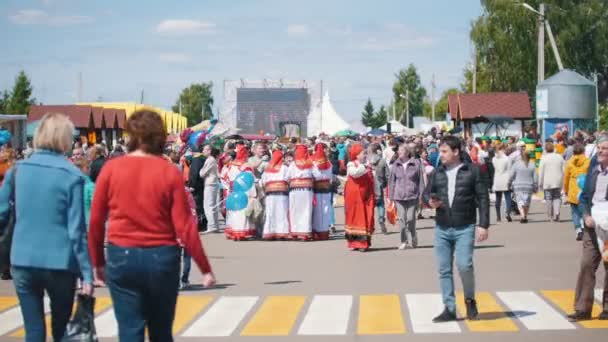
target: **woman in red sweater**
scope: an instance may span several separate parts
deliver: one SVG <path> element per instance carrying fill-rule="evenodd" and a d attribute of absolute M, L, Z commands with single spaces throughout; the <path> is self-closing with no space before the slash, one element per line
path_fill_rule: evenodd
<path fill-rule="evenodd" d="M 157 113 L 145 110 L 132 113 L 126 124 L 126 131 L 130 138 L 128 146 L 130 154 L 107 161 L 98 177 L 90 217 L 89 248 L 96 279 L 107 282 L 112 299 L 121 341 L 144 341 L 146 325 L 151 341 L 172 341 L 172 330 L 179 284 L 180 258 L 180 244 L 192 257 L 203 274 L 203 286 L 215 285 L 215 279 L 200 240 L 196 223 L 192 218 L 182 177 L 177 168 L 162 157 L 166 134 L 161 117 Z M 104 257 L 105 220 L 108 219 L 108 246 Z"/>

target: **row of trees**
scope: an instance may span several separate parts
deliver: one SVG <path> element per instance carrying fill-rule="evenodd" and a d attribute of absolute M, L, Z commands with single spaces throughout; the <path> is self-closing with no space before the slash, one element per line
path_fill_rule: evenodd
<path fill-rule="evenodd" d="M 473 89 L 473 70 L 476 70 L 476 90 L 480 92 L 503 91 L 526 91 L 534 100 L 537 81 L 537 33 L 538 17 L 523 7 L 519 2 L 499 0 L 481 0 L 482 14 L 471 23 L 470 37 L 476 52 L 476 57 L 463 71 L 463 82 L 460 87 L 446 90 L 436 103 L 435 112 L 440 116 L 447 112 L 447 95 L 459 92 L 470 93 Z M 546 18 L 551 24 L 559 52 L 565 67 L 576 71 L 591 79 L 597 74 L 600 106 L 601 128 L 608 129 L 608 109 L 608 78 L 608 0 L 526 0 L 532 7 L 537 8 L 542 1 L 546 7 Z M 400 95 L 405 95 L 405 89 L 409 90 L 410 116 L 430 116 L 431 104 L 414 66 L 410 65 L 395 75 L 396 79 L 392 89 L 397 119 L 404 123 L 405 99 Z M 559 71 L 547 38 L 545 44 L 546 77 Z"/>
<path fill-rule="evenodd" d="M 16 78 L 13 86 L 11 90 L 5 90 L 0 93 L 0 113 L 5 114 L 25 114 L 29 113 L 30 106 L 35 103 L 35 100 L 32 96 L 33 89 L 32 88 L 31 83 L 24 71 L 20 71 Z"/>

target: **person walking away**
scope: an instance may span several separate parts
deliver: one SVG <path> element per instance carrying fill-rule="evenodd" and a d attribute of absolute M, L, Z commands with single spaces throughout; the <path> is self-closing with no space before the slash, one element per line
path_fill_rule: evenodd
<path fill-rule="evenodd" d="M 314 179 L 313 187 L 314 192 L 313 218 L 312 222 L 313 240 L 328 240 L 330 235 L 330 228 L 332 224 L 331 219 L 333 203 L 332 198 L 333 180 L 334 178 L 332 170 L 332 166 L 325 153 L 326 145 L 323 143 L 316 143 L 314 154 L 312 157 L 313 166 L 312 171 Z"/>
<path fill-rule="evenodd" d="M 295 149 L 294 160 L 288 168 L 289 194 L 289 209 L 290 231 L 293 239 L 301 239 L 305 241 L 311 240 L 313 236 L 312 231 L 312 221 L 314 194 L 313 189 L 314 183 L 312 167 L 313 169 L 313 164 L 309 157 L 307 145 L 298 144 Z"/>
<path fill-rule="evenodd" d="M 284 240 L 290 238 L 288 214 L 289 210 L 289 193 L 287 172 L 289 168 L 284 164 L 282 151 L 277 149 L 273 151 L 271 159 L 261 177 L 261 184 L 264 188 L 265 194 L 265 213 L 264 228 L 262 236 L 263 240 L 272 240 L 279 239 Z"/>
<path fill-rule="evenodd" d="M 563 185 L 565 161 L 561 155 L 555 153 L 554 144 L 550 142 L 545 144 L 545 153 L 541 158 L 539 168 L 539 188 L 543 189 L 544 193 L 544 198 L 546 203 L 547 213 L 548 220 L 559 222 L 561 203 L 561 192 Z"/>
<path fill-rule="evenodd" d="M 499 143 L 495 148 L 496 154 L 492 160 L 493 170 L 494 168 L 493 186 L 493 190 L 496 196 L 495 203 L 497 222 L 501 222 L 502 214 L 501 216 L 502 199 L 504 196 L 506 218 L 508 222 L 512 222 L 511 213 L 511 207 L 512 197 L 509 188 L 509 183 L 511 166 L 511 162 L 509 158 L 505 153 L 505 146 Z"/>
<path fill-rule="evenodd" d="M 374 183 L 372 171 L 366 164 L 366 153 L 362 145 L 356 143 L 350 146 L 349 155 L 350 161 L 347 166 L 347 179 L 344 192 L 345 204 L 344 202 L 345 218 L 345 237 L 347 241 L 348 248 L 364 252 L 368 250 L 371 246 L 375 223 L 374 216 Z"/>
<path fill-rule="evenodd" d="M 578 181 L 578 177 L 583 177 L 587 174 L 590 162 L 590 160 L 584 156 L 584 147 L 581 143 L 576 143 L 573 148 L 573 155 L 567 162 L 564 174 L 564 191 L 571 209 L 571 215 L 576 235 L 576 241 L 582 241 L 583 237 L 583 214 L 579 199 L 582 189 L 579 188 Z"/>
<path fill-rule="evenodd" d="M 425 183 L 429 178 L 431 173 L 433 172 L 434 168 L 433 164 L 430 162 L 429 158 L 429 154 L 426 148 L 422 148 L 420 152 L 420 161 L 422 162 L 422 166 L 424 171 Z M 418 214 L 417 219 L 424 219 L 423 210 L 429 208 L 421 201 L 419 204 L 419 210 Z"/>
<path fill-rule="evenodd" d="M 383 234 L 388 234 L 385 221 L 386 221 L 386 213 L 384 196 L 386 187 L 387 188 L 390 175 L 389 168 L 386 161 L 383 157 L 381 148 L 379 144 L 371 144 L 369 151 L 369 161 L 371 165 L 374 178 L 375 211 L 378 223 Z"/>
<path fill-rule="evenodd" d="M 91 162 L 90 170 L 90 177 L 93 182 L 96 182 L 98 176 L 99 176 L 100 172 L 106 161 L 105 154 L 105 148 L 101 145 L 96 145 L 90 149 L 89 154 Z"/>
<path fill-rule="evenodd" d="M 256 234 L 258 237 L 262 237 L 264 225 L 263 218 L 264 220 L 264 194 L 263 187 L 259 185 L 259 181 L 269 161 L 268 148 L 267 144 L 263 141 L 256 143 L 254 149 L 254 155 L 249 158 L 248 162 L 252 169 L 256 182 L 254 186 L 256 187 L 256 198 L 258 205 L 259 214 L 255 220 Z"/>
<path fill-rule="evenodd" d="M 597 139 L 596 156 L 590 163 L 579 204 L 583 212 L 584 223 L 581 264 L 576 285 L 574 303 L 575 312 L 567 316 L 572 322 L 590 320 L 594 303 L 594 291 L 596 284 L 596 272 L 602 260 L 602 249 L 606 254 L 607 248 L 604 241 L 604 246 L 600 246 L 598 242 L 599 229 L 606 233 L 605 227 L 599 225 L 606 223 L 606 208 L 608 204 L 608 133 L 602 133 Z M 608 259 L 604 253 L 603 265 L 604 269 L 604 283 L 600 306 L 602 310 L 597 319 L 608 320 Z"/>
<path fill-rule="evenodd" d="M 203 181 L 204 187 L 203 202 L 204 212 L 207 223 L 207 233 L 215 233 L 219 232 L 219 211 L 217 206 L 219 186 L 219 176 L 217 159 L 219 155 L 219 150 L 210 145 L 205 145 L 203 149 L 203 155 L 206 159 L 202 169 L 200 170 L 199 175 Z"/>
<path fill-rule="evenodd" d="M 159 113 L 146 110 L 133 112 L 125 124 L 129 138 L 128 149 L 130 153 L 123 157 L 108 161 L 98 178 L 91 213 L 89 237 L 89 250 L 97 279 L 107 281 L 118 326 L 118 337 L 120 341 L 143 341 L 147 331 L 150 341 L 173 341 L 172 329 L 180 279 L 180 245 L 185 248 L 203 274 L 203 286 L 212 286 L 216 281 L 202 246 L 198 231 L 197 223 L 193 220 L 182 178 L 178 170 L 161 156 L 167 135 Z M 104 253 L 104 237 L 106 233 L 106 218 L 108 218 L 107 246 Z"/>
<path fill-rule="evenodd" d="M 482 242 L 488 238 L 489 218 L 489 197 L 488 190 L 478 167 L 461 161 L 461 151 L 462 145 L 459 138 L 452 136 L 442 138 L 439 145 L 441 164 L 432 174 L 424 193 L 423 200 L 432 208 L 436 209 L 436 220 L 434 249 L 439 268 L 439 278 L 443 301 L 445 308 L 441 314 L 432 320 L 436 323 L 457 320 L 453 275 L 453 262 L 455 257 L 463 288 L 466 308 L 466 319 L 471 320 L 478 320 L 478 312 L 475 296 L 475 282 L 473 257 L 475 241 Z M 479 227 L 475 227 L 478 210 L 479 212 Z"/>
<path fill-rule="evenodd" d="M 413 248 L 417 248 L 418 240 L 416 230 L 416 211 L 424 189 L 424 169 L 419 159 L 414 158 L 413 150 L 409 149 L 407 145 L 403 144 L 399 146 L 397 153 L 398 157 L 391 167 L 388 186 L 390 199 L 396 203 L 398 223 L 400 229 L 401 243 L 398 249 L 403 250 L 409 247 L 407 232 L 409 231 Z"/>
<path fill-rule="evenodd" d="M 46 291 L 51 303 L 51 324 L 53 341 L 60 341 L 63 337 L 72 312 L 77 277 L 82 274 L 83 280 L 81 293 L 89 296 L 93 294 L 93 274 L 87 247 L 87 235 L 83 200 L 85 177 L 65 156 L 71 149 L 74 127 L 70 120 L 63 114 L 45 114 L 34 134 L 34 152 L 30 158 L 19 162 L 8 173 L 0 191 L 0 227 L 4 228 L 11 212 L 10 199 L 14 198 L 16 219 L 14 227 L 11 255 L 11 270 L 25 328 L 25 340 L 29 342 L 38 342 L 46 340 L 45 314 L 43 300 Z"/>
<path fill-rule="evenodd" d="M 533 193 L 537 192 L 537 176 L 535 164 L 530 161 L 530 155 L 526 152 L 522 152 L 521 159 L 515 163 L 511 169 L 509 183 L 510 187 L 515 194 L 515 198 L 519 209 L 521 219 L 520 220 L 521 223 L 528 223 L 527 215 L 528 215 Z"/>
<path fill-rule="evenodd" d="M 200 172 L 205 164 L 206 158 L 200 151 L 200 147 L 198 146 L 195 148 L 197 152 L 193 154 L 190 164 L 187 184 L 195 202 L 198 220 L 198 232 L 205 232 L 207 229 L 207 220 L 204 211 L 204 189 L 205 187 L 204 182 L 200 175 Z"/>

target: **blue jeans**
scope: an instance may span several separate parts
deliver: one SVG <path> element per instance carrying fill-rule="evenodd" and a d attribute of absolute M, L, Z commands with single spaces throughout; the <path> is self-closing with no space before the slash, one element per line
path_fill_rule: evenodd
<path fill-rule="evenodd" d="M 384 224 L 385 222 L 385 211 L 386 213 L 384 197 L 382 195 L 380 198 L 376 198 L 375 204 L 376 214 L 378 218 L 378 223 L 380 224 Z"/>
<path fill-rule="evenodd" d="M 464 291 L 464 298 L 475 299 L 475 286 L 473 256 L 475 236 L 475 225 L 468 225 L 460 227 L 446 227 L 436 226 L 434 248 L 438 264 L 439 271 L 440 285 L 444 305 L 451 311 L 455 312 L 456 307 L 455 300 L 453 274 L 453 267 L 454 255 L 456 258 L 456 264 L 461 278 Z"/>
<path fill-rule="evenodd" d="M 582 209 L 579 203 L 579 205 L 574 204 L 570 204 L 571 210 L 572 222 L 573 220 L 574 227 L 577 232 L 582 230 L 583 226 L 582 224 L 583 220 L 583 216 Z"/>
<path fill-rule="evenodd" d="M 181 250 L 178 246 L 165 246 L 149 248 L 124 248 L 109 244 L 107 250 L 106 278 L 113 303 L 116 319 L 118 323 L 119 341 L 144 342 L 145 328 L 148 327 L 150 341 L 173 341 L 172 334 L 172 329 L 178 292 Z"/>
<path fill-rule="evenodd" d="M 189 283 L 189 276 L 191 269 L 191 256 L 187 253 L 185 249 L 183 249 L 182 264 L 182 271 L 181 282 L 184 283 Z"/>
<path fill-rule="evenodd" d="M 46 340 L 45 317 L 43 299 L 45 290 L 48 294 L 51 305 L 51 321 L 53 341 L 60 341 L 64 335 L 68 323 L 71 316 L 74 299 L 76 278 L 76 274 L 66 271 L 54 270 L 26 267 L 13 266 L 11 270 L 17 295 L 18 296 L 23 317 L 26 334 L 25 341 L 30 342 L 42 342 Z"/>

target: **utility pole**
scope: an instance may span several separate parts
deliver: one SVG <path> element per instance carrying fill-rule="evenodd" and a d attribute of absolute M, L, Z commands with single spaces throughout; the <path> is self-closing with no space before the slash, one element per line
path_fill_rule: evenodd
<path fill-rule="evenodd" d="M 411 127 L 409 125 L 410 120 L 409 118 L 410 114 L 409 107 L 409 89 L 406 89 L 406 126 L 407 128 Z"/>
<path fill-rule="evenodd" d="M 472 89 L 472 93 L 475 94 L 476 94 L 476 90 L 477 74 L 477 56 L 476 49 L 474 46 L 473 59 L 473 70 Z"/>
<path fill-rule="evenodd" d="M 538 56 L 537 54 L 538 62 L 538 84 L 540 84 L 544 81 L 545 71 L 544 51 L 545 39 L 545 28 L 544 24 L 545 18 L 545 4 L 541 3 L 539 7 L 538 38 Z M 536 112 L 537 130 L 538 135 L 542 134 L 541 121 Z"/>
<path fill-rule="evenodd" d="M 431 92 L 431 98 L 432 116 L 432 121 L 435 122 L 435 90 L 436 86 L 435 79 L 435 74 L 432 75 Z"/>
<path fill-rule="evenodd" d="M 598 77 L 598 73 L 594 73 L 594 81 L 596 89 L 595 90 L 595 95 L 596 123 L 596 132 L 600 132 L 600 125 L 599 106 L 599 102 L 598 100 L 599 96 Z"/>
<path fill-rule="evenodd" d="M 141 90 L 140 99 L 140 104 L 143 104 L 144 100 L 144 89 Z"/>

